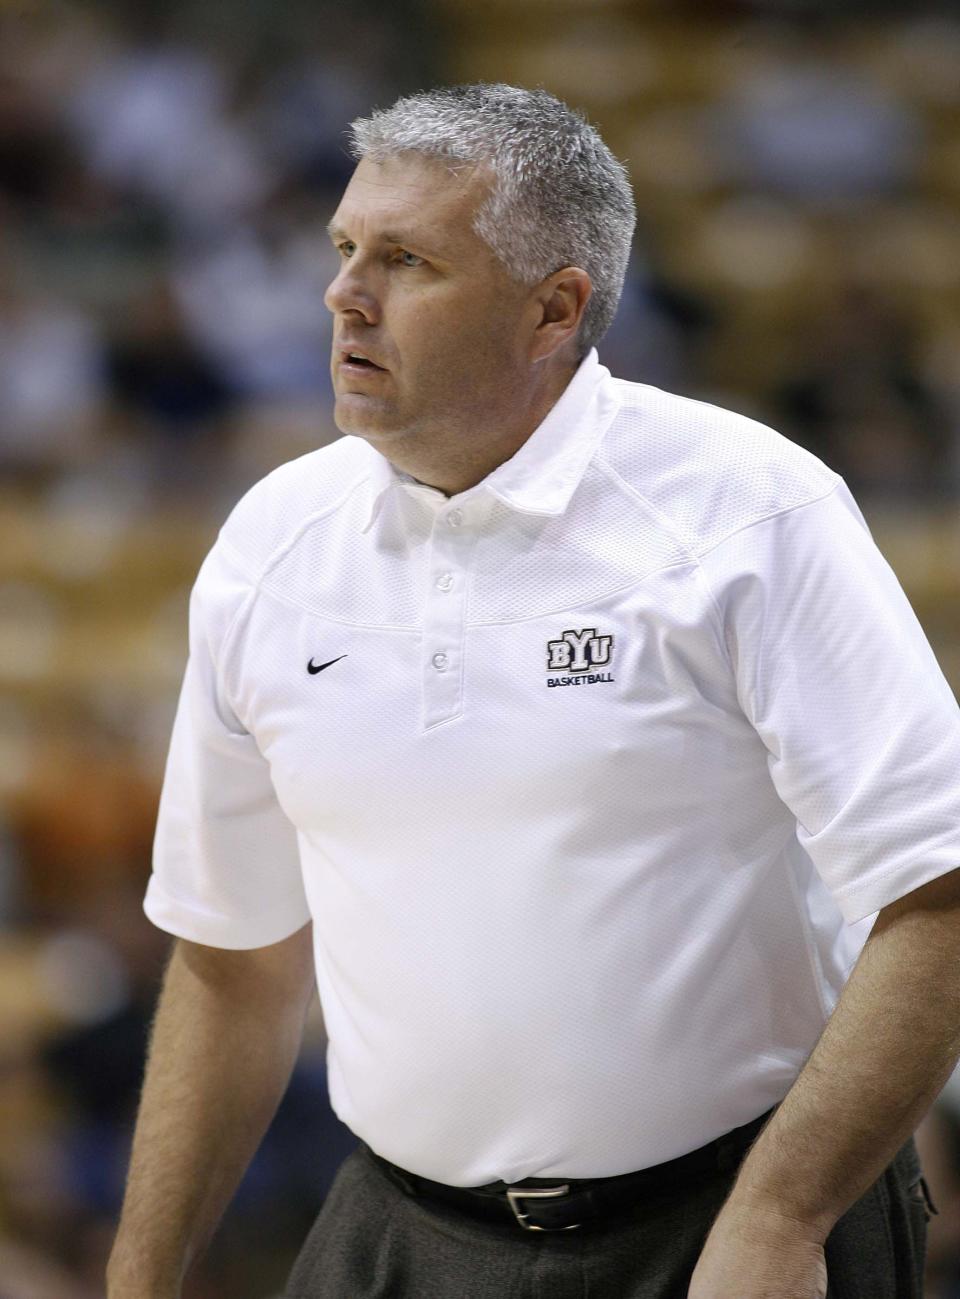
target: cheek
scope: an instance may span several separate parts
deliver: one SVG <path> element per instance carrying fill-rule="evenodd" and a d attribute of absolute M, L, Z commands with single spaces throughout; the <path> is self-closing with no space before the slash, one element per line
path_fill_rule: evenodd
<path fill-rule="evenodd" d="M 447 322 L 440 345 L 446 350 L 458 353 L 469 368 L 476 370 L 502 364 L 514 354 L 518 333 L 518 323 L 515 307 L 507 301 L 497 300 L 489 302 L 474 302 Z"/>
<path fill-rule="evenodd" d="M 389 329 L 395 340 L 403 372 L 408 378 L 416 373 L 418 386 L 442 390 L 463 385 L 465 379 L 506 375 L 513 364 L 517 350 L 518 319 L 516 305 L 494 292 L 485 295 L 459 293 L 455 294 L 423 294 L 408 298 L 398 295 L 388 306 Z"/>
<path fill-rule="evenodd" d="M 452 369 L 460 370 L 470 369 L 476 341 L 471 332 L 471 323 L 459 313 L 438 311 L 419 306 L 396 317 L 397 343 L 405 374 L 417 373 L 418 383 L 433 387 L 446 386 Z"/>

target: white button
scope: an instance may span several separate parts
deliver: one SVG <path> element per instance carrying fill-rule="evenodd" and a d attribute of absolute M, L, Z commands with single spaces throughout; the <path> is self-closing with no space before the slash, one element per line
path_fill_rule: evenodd
<path fill-rule="evenodd" d="M 437 652 L 432 657 L 432 664 L 438 671 L 442 671 L 447 667 L 448 661 L 448 656 L 442 652 Z"/>
<path fill-rule="evenodd" d="M 446 592 L 450 590 L 454 583 L 454 578 L 452 574 L 448 572 L 439 576 L 436 580 L 436 586 L 442 591 Z"/>
<path fill-rule="evenodd" d="M 453 528 L 459 527 L 463 521 L 463 514 L 460 509 L 456 508 L 448 513 L 446 517 L 448 525 Z"/>

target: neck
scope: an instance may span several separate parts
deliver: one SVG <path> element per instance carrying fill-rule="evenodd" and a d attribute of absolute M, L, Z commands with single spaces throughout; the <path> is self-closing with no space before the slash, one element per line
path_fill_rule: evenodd
<path fill-rule="evenodd" d="M 575 364 L 548 373 L 535 390 L 525 393 L 523 402 L 515 402 L 508 418 L 504 419 L 497 430 L 485 430 L 486 438 L 482 443 L 476 439 L 476 427 L 465 429 L 451 436 L 449 432 L 413 435 L 379 448 L 396 469 L 409 474 L 423 484 L 439 489 L 448 496 L 459 494 L 476 485 L 517 452 L 530 437 L 559 399 L 579 366 Z"/>

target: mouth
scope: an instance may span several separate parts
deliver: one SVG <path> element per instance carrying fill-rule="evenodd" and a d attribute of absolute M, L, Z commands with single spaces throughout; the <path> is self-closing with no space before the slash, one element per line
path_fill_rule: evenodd
<path fill-rule="evenodd" d="M 339 349 L 339 369 L 348 373 L 386 373 L 385 368 L 375 363 L 362 351 Z"/>

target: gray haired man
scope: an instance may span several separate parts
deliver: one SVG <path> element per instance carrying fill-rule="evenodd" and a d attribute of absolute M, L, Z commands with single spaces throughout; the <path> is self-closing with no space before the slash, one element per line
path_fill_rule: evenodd
<path fill-rule="evenodd" d="M 627 177 L 593 128 L 546 92 L 472 85 L 417 95 L 352 126 L 357 167 L 329 227 L 341 264 L 325 299 L 335 318 L 332 366 L 340 440 L 270 474 L 233 511 L 199 574 L 191 606 L 191 651 L 168 760 L 146 913 L 176 937 L 155 1021 L 124 1209 L 108 1272 L 109 1299 L 171 1299 L 214 1230 L 285 1089 L 315 985 L 327 1024 L 331 1102 L 362 1143 L 346 1161 L 289 1277 L 288 1299 L 822 1299 L 827 1293 L 901 1299 L 920 1296 L 928 1200 L 911 1135 L 960 1054 L 960 714 L 920 628 L 841 479 L 774 431 L 723 410 L 611 377 L 596 357 L 623 283 L 635 216 Z"/>

